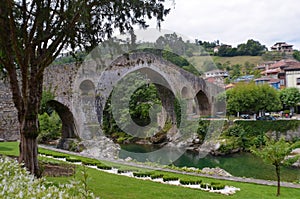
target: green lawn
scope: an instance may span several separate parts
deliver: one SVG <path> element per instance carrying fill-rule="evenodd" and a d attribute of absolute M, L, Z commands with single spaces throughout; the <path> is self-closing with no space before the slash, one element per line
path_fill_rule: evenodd
<path fill-rule="evenodd" d="M 200 179 L 204 182 L 210 183 L 211 182 L 222 182 L 223 184 L 230 185 L 241 188 L 241 191 L 232 196 L 226 196 L 214 193 L 210 193 L 199 190 L 168 185 L 166 185 L 149 181 L 138 180 L 124 176 L 120 176 L 88 168 L 86 171 L 89 177 L 88 180 L 88 186 L 94 193 L 103 199 L 110 198 L 116 199 L 149 198 L 176 198 L 180 199 L 185 198 L 189 199 L 198 198 L 247 198 L 261 198 L 266 199 L 271 198 L 275 198 L 276 187 L 234 182 L 228 181 L 223 181 L 207 178 L 177 174 L 175 175 L 181 179 L 192 179 L 196 180 Z M 18 155 L 18 143 L 14 142 L 9 143 L 0 143 L 0 154 L 11 155 Z M 300 194 L 300 189 L 282 188 L 282 194 L 280 198 L 292 199 L 293 198 L 299 198 Z M 74 178 L 72 177 L 48 177 L 47 180 L 57 183 L 62 183 Z M 77 166 L 76 178 L 81 178 L 82 166 Z M 165 174 L 164 172 L 160 172 Z"/>

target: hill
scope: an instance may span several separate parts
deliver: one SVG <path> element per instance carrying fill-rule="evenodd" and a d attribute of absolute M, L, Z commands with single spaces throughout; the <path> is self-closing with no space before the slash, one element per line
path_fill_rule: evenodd
<path fill-rule="evenodd" d="M 247 61 L 249 66 L 250 65 L 256 66 L 261 63 L 264 62 L 263 58 L 260 56 L 241 56 L 229 57 L 209 56 L 194 56 L 189 58 L 188 57 L 188 61 L 194 65 L 198 70 L 205 71 L 211 70 L 215 68 L 218 63 L 221 63 L 222 65 L 226 63 L 231 66 L 237 64 L 244 66 Z"/>
<path fill-rule="evenodd" d="M 244 62 L 249 62 L 250 65 L 253 64 L 256 66 L 258 64 L 262 63 L 264 61 L 261 56 L 241 56 L 229 57 L 225 57 L 213 56 L 212 58 L 215 63 L 219 63 L 223 64 L 230 61 L 231 65 L 239 64 L 243 65 L 246 63 Z"/>

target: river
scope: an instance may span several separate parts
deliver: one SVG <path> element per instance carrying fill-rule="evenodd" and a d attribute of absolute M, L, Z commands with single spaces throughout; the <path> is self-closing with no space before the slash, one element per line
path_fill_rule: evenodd
<path fill-rule="evenodd" d="M 260 158 L 255 156 L 250 153 L 238 153 L 230 155 L 222 156 L 216 156 L 208 155 L 204 158 L 200 158 L 196 153 L 190 152 L 186 152 L 177 159 L 177 160 L 172 163 L 176 166 L 181 167 L 187 166 L 188 167 L 195 167 L 201 169 L 205 167 L 219 167 L 226 170 L 230 173 L 235 176 L 244 177 L 250 177 L 259 179 L 276 180 L 275 167 L 267 164 L 263 162 Z M 121 150 L 119 157 L 124 159 L 130 156 L 140 162 L 148 161 L 147 156 L 143 154 L 157 150 L 157 147 L 149 145 L 143 145 L 130 144 L 126 145 L 122 145 L 121 148 L 124 150 Z M 283 167 L 281 176 L 283 181 L 289 181 L 293 182 L 296 181 L 300 182 L 300 169 L 291 167 Z M 132 153 L 128 153 L 125 151 L 134 152 L 140 155 L 137 156 Z"/>

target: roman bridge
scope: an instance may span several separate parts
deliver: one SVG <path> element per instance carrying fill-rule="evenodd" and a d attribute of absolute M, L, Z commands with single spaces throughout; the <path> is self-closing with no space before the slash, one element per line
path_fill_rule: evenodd
<path fill-rule="evenodd" d="M 169 62 L 157 56 L 147 53 L 138 52 L 121 56 L 109 63 L 103 65 L 99 61 L 92 59 L 84 62 L 80 65 L 74 64 L 55 65 L 47 68 L 44 77 L 44 85 L 46 89 L 50 89 L 55 95 L 55 100 L 48 102 L 58 113 L 62 121 L 62 138 L 74 138 L 78 137 L 84 140 L 95 140 L 104 138 L 101 127 L 103 116 L 103 110 L 108 99 L 112 94 L 117 85 L 121 83 L 124 78 L 135 73 L 143 76 L 146 82 L 154 83 L 158 91 L 162 104 L 163 108 L 158 118 L 158 123 L 162 128 L 165 121 L 170 120 L 173 125 L 173 131 L 176 131 L 176 115 L 174 109 L 174 102 L 175 98 L 184 100 L 186 107 L 186 115 L 191 118 L 203 115 L 214 115 L 216 111 L 215 108 L 215 97 L 222 89 L 212 84 L 207 83 L 201 78 L 180 68 Z M 117 93 L 116 96 L 122 97 L 125 93 Z"/>
<path fill-rule="evenodd" d="M 174 101 L 175 97 L 180 97 L 187 101 L 187 115 L 214 115 L 213 105 L 215 96 L 221 89 L 216 86 L 207 83 L 202 79 L 152 54 L 142 53 L 135 53 L 126 56 L 122 56 L 113 61 L 109 66 L 104 68 L 99 66 L 96 61 L 87 61 L 79 66 L 72 64 L 68 64 L 64 66 L 53 66 L 48 68 L 45 74 L 45 85 L 55 93 L 56 100 L 49 102 L 58 112 L 62 118 L 64 125 L 64 137 L 70 137 L 73 133 L 84 139 L 90 139 L 98 135 L 102 131 L 96 128 L 100 126 L 103 116 L 102 112 L 107 100 L 113 90 L 122 79 L 132 73 L 138 72 L 146 76 L 148 81 L 152 82 L 156 85 L 166 113 L 167 117 L 171 119 L 172 123 L 176 124 L 176 118 L 174 110 Z"/>

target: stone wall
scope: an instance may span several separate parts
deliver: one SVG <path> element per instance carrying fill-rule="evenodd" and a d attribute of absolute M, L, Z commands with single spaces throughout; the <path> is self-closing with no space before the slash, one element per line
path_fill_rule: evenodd
<path fill-rule="evenodd" d="M 58 96 L 56 100 L 65 105 L 69 107 L 70 105 L 72 89 L 72 83 L 77 71 L 76 64 L 64 64 L 66 65 L 55 66 L 51 66 L 45 70 L 44 81 L 44 87 L 50 90 L 55 93 L 55 96 Z M 19 139 L 19 126 L 17 118 L 17 111 L 12 100 L 12 95 L 10 89 L 8 80 L 0 80 L 0 139 L 10 141 L 14 141 Z"/>
<path fill-rule="evenodd" d="M 17 118 L 17 112 L 14 106 L 14 104 L 12 100 L 12 96 L 10 90 L 7 80 L 0 80 L 0 139 L 6 140 L 9 141 L 14 141 L 18 139 L 19 139 L 19 126 Z"/>

